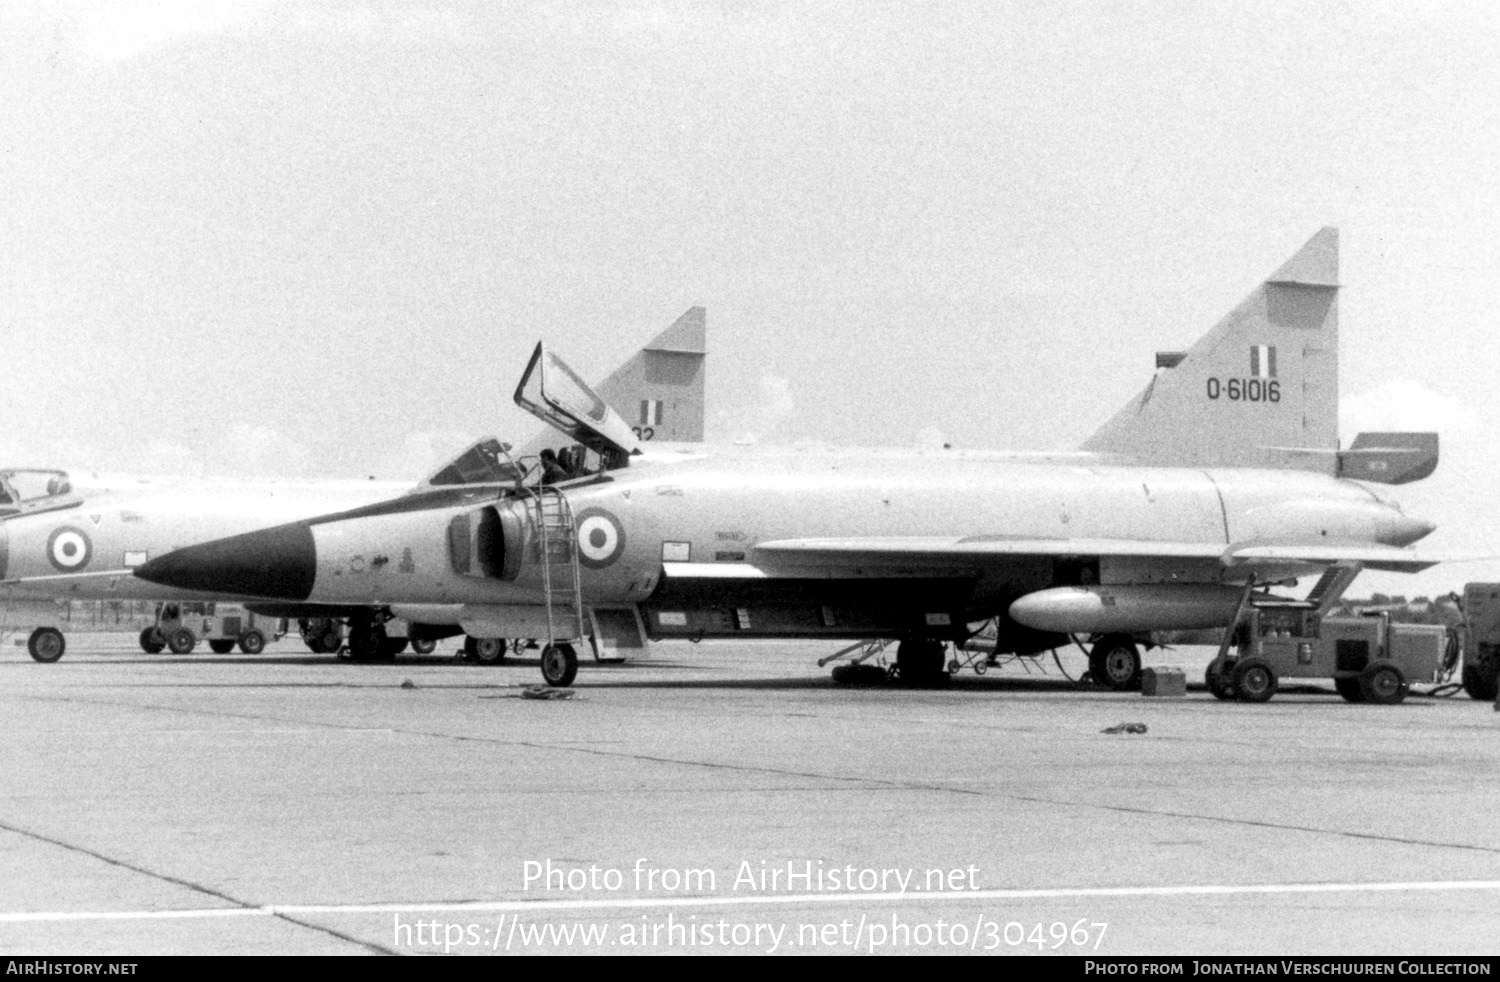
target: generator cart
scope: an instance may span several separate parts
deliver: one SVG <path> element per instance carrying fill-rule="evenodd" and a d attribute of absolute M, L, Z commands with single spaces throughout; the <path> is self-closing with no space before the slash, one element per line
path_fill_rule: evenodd
<path fill-rule="evenodd" d="M 1388 611 L 1358 616 L 1332 616 L 1328 613 L 1357 570 L 1331 571 L 1304 602 L 1248 593 L 1235 624 L 1215 660 L 1208 667 L 1205 680 L 1211 693 L 1219 699 L 1263 702 L 1273 698 L 1282 679 L 1332 679 L 1337 693 L 1351 703 L 1395 704 L 1405 699 L 1410 683 L 1441 681 L 1450 634 L 1443 625 L 1393 623 Z"/>

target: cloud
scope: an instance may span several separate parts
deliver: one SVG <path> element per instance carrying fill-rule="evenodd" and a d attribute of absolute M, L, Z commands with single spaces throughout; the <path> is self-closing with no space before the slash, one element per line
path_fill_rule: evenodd
<path fill-rule="evenodd" d="M 754 443 L 776 434 L 795 413 L 796 405 L 789 379 L 783 376 L 766 375 L 761 378 L 756 406 L 748 415 L 748 426 L 734 440 L 738 443 Z"/>
<path fill-rule="evenodd" d="M 284 29 L 303 37 L 326 41 L 345 39 L 410 46 L 438 42 L 447 44 L 477 41 L 482 36 L 467 24 L 465 18 L 453 10 L 404 3 L 384 6 L 297 3 L 284 9 L 278 23 Z"/>
<path fill-rule="evenodd" d="M 188 446 L 165 440 L 155 440 L 149 446 L 150 461 L 139 462 L 134 469 L 147 473 L 183 476 L 201 476 L 204 472 L 203 464 Z"/>
<path fill-rule="evenodd" d="M 1431 390 L 1420 382 L 1410 379 L 1395 379 L 1367 392 L 1344 398 L 1340 406 L 1341 427 L 1350 434 L 1366 431 L 1436 431 L 1446 437 L 1459 434 L 1474 425 L 1474 416 L 1456 400 Z"/>
<path fill-rule="evenodd" d="M 97 468 L 102 457 L 95 447 L 70 439 L 45 439 L 11 431 L 0 433 L 0 467 L 23 468 L 63 469 L 73 471 Z"/>
<path fill-rule="evenodd" d="M 121 0 L 121 2 L 67 4 L 64 9 L 71 8 L 71 41 L 78 52 L 88 59 L 103 64 L 118 63 L 187 38 L 218 34 L 254 19 L 270 6 L 269 0 Z"/>

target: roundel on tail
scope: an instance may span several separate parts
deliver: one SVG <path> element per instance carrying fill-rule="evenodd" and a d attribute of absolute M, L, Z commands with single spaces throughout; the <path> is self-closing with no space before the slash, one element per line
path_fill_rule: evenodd
<path fill-rule="evenodd" d="M 625 530 L 617 517 L 603 508 L 591 507 L 577 512 L 576 521 L 579 562 L 584 566 L 595 569 L 607 567 L 616 561 L 624 550 L 626 542 Z"/>
<path fill-rule="evenodd" d="M 80 529 L 70 526 L 64 526 L 52 531 L 47 546 L 47 557 L 54 568 L 63 573 L 75 572 L 84 568 L 89 562 L 92 552 L 92 544 L 86 533 Z"/>

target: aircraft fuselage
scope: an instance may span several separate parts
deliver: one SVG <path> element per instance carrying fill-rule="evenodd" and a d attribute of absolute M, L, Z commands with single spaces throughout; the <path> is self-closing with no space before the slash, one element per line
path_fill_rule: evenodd
<path fill-rule="evenodd" d="M 895 629 L 957 635 L 964 622 L 1000 614 L 1018 596 L 1061 584 L 1224 584 L 1228 578 L 1217 552 L 1237 542 L 1291 540 L 1404 546 L 1426 534 L 1432 525 L 1404 515 L 1390 497 L 1365 485 L 1305 471 L 1157 468 L 1076 462 L 1032 462 L 1010 456 L 941 451 L 915 453 L 735 450 L 618 472 L 563 488 L 577 528 L 582 598 L 587 605 L 640 604 L 650 633 L 660 636 L 811 634 L 889 637 Z M 183 551 L 153 563 L 143 574 L 174 586 L 265 599 L 334 604 L 486 606 L 543 604 L 546 599 L 534 499 L 521 493 L 483 504 L 407 501 L 301 522 Z M 996 544 L 1035 540 L 1061 544 L 1046 551 L 995 556 Z M 1133 555 L 1109 545 L 1124 540 L 1162 544 L 1161 554 Z M 860 542 L 902 542 L 905 552 L 865 555 Z"/>

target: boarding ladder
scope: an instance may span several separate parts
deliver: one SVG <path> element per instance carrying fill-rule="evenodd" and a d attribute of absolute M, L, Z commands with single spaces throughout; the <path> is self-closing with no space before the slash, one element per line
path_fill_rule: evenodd
<path fill-rule="evenodd" d="M 536 521 L 548 632 L 547 645 L 580 639 L 587 635 L 581 598 L 580 568 L 577 538 L 572 511 L 567 497 L 556 487 L 541 485 L 531 489 L 537 504 Z"/>

